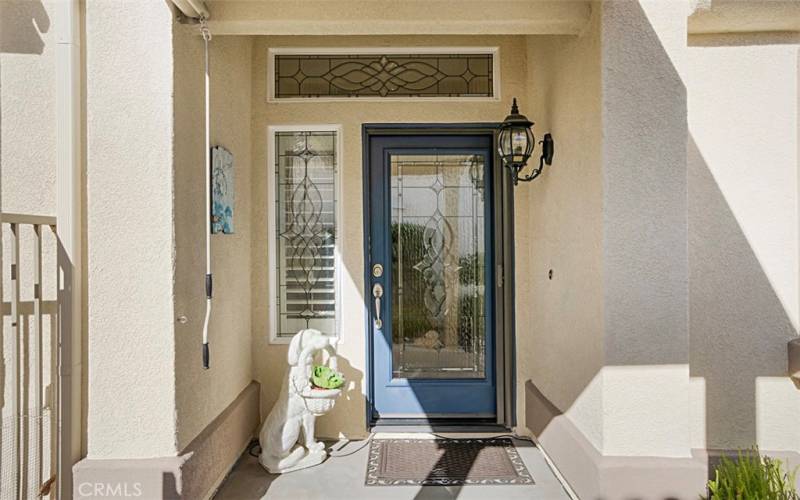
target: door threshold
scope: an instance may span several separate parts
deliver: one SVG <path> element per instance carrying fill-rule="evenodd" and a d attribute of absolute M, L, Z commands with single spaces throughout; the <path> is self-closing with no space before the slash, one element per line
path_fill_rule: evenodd
<path fill-rule="evenodd" d="M 467 420 L 457 421 L 451 420 L 441 421 L 422 419 L 379 419 L 370 426 L 370 432 L 375 433 L 385 432 L 386 433 L 508 433 L 511 431 L 506 427 L 493 421 Z"/>

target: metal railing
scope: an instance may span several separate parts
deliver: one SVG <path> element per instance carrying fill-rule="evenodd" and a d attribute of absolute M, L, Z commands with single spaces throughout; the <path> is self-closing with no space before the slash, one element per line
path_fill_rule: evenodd
<path fill-rule="evenodd" d="M 0 408 L 2 412 L 2 426 L 0 436 L 0 500 L 19 500 L 46 497 L 55 498 L 55 474 L 58 454 L 58 367 L 57 290 L 58 284 L 56 218 L 37 215 L 2 213 L 0 217 L 2 228 L 2 252 L 0 258 L 3 322 L 0 340 Z"/>

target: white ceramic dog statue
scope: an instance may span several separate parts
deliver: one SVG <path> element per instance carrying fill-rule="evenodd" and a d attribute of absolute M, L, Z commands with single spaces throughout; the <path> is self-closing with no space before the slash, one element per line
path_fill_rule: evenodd
<path fill-rule="evenodd" d="M 310 380 L 313 361 L 316 354 L 322 350 L 328 351 L 328 366 L 336 371 L 336 338 L 325 335 L 316 330 L 307 329 L 299 332 L 294 336 L 290 344 L 287 358 L 289 366 L 288 375 L 284 380 L 279 398 L 261 427 L 259 434 L 259 440 L 262 451 L 259 458 L 260 463 L 271 473 L 284 473 L 316 465 L 322 462 L 327 456 L 324 444 L 315 440 L 314 433 L 316 417 L 329 411 L 341 389 L 312 389 Z M 303 435 L 303 442 L 299 443 L 301 430 Z"/>

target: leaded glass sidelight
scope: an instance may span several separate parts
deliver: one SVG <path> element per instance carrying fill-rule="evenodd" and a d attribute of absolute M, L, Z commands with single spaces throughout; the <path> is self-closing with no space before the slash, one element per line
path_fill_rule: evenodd
<path fill-rule="evenodd" d="M 288 131 L 275 133 L 275 241 L 277 268 L 277 337 L 291 337 L 301 329 L 314 328 L 331 335 L 336 335 L 336 261 L 335 257 L 336 231 L 336 178 L 337 140 L 335 131 Z"/>
<path fill-rule="evenodd" d="M 415 155 L 391 155 L 391 191 L 393 376 L 397 378 L 483 378 L 485 363 L 485 248 L 484 159 L 482 155 L 465 154 Z"/>

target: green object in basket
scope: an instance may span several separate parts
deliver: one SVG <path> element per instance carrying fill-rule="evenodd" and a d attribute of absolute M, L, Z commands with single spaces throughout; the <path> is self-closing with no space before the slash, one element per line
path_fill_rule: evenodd
<path fill-rule="evenodd" d="M 312 372 L 312 381 L 315 386 L 325 389 L 336 389 L 341 387 L 344 383 L 343 375 L 328 367 L 321 365 L 314 365 Z"/>

